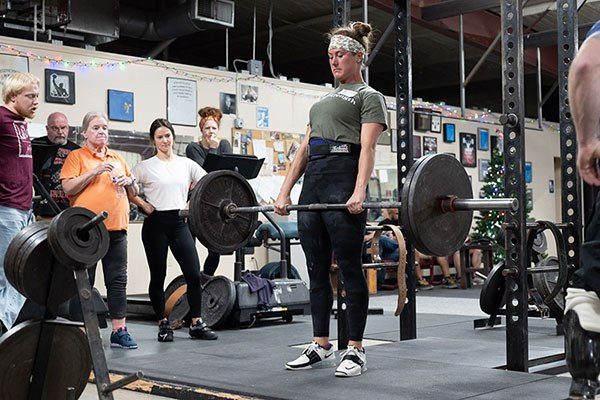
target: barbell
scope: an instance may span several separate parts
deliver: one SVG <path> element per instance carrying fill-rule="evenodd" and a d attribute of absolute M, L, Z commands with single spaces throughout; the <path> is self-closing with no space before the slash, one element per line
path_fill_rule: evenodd
<path fill-rule="evenodd" d="M 473 211 L 486 210 L 517 210 L 519 205 L 516 198 L 473 199 L 471 181 L 463 166 L 453 157 L 447 154 L 432 154 L 419 159 L 413 164 L 404 182 L 400 201 L 370 202 L 363 203 L 364 209 L 400 208 L 401 225 L 409 239 L 421 253 L 434 256 L 446 256 L 455 252 L 462 246 L 468 235 L 472 224 Z M 259 212 L 274 211 L 274 205 L 259 205 L 252 187 L 242 175 L 234 171 L 221 170 L 209 173 L 200 179 L 191 195 L 188 215 L 190 228 L 194 234 L 205 247 L 222 254 L 230 253 L 244 246 L 252 237 L 257 226 Z M 288 211 L 314 211 L 347 210 L 346 204 L 307 204 L 286 206 Z"/>

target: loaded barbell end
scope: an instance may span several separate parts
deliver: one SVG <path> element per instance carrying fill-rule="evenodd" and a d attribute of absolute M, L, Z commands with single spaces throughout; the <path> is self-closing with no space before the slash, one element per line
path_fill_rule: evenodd
<path fill-rule="evenodd" d="M 108 212 L 106 211 L 102 211 L 102 212 L 98 214 L 91 219 L 79 228 L 77 231 L 78 234 L 83 233 L 85 233 L 92 229 L 108 217 Z"/>

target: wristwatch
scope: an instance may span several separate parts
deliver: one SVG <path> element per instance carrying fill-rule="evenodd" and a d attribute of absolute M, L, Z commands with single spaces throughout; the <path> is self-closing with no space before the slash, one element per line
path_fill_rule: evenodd
<path fill-rule="evenodd" d="M 137 179 L 133 176 L 129 177 L 131 178 L 131 183 L 128 185 L 126 186 L 133 186 L 137 181 Z"/>

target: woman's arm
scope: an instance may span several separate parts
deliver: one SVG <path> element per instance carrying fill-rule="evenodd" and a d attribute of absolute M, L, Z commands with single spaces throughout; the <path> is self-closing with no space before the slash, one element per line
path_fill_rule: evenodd
<path fill-rule="evenodd" d="M 384 127 L 378 123 L 363 123 L 361 130 L 361 150 L 359 158 L 358 172 L 354 192 L 347 202 L 349 213 L 357 214 L 363 211 L 362 204 L 366 198 L 366 191 L 373 169 L 375 161 L 375 152 L 378 139 Z"/>
<path fill-rule="evenodd" d="M 287 205 L 291 204 L 290 194 L 293 187 L 298 180 L 304 173 L 308 160 L 308 145 L 310 138 L 310 124 L 306 129 L 305 137 L 298 150 L 282 186 L 274 206 L 275 212 L 280 215 L 287 215 L 289 214 L 285 208 Z"/>
<path fill-rule="evenodd" d="M 64 179 L 61 182 L 64 191 L 67 196 L 74 196 L 81 192 L 92 181 L 99 175 L 105 172 L 111 172 L 114 168 L 112 164 L 106 162 L 100 164 L 95 168 L 89 171 L 88 171 L 77 177 Z"/>
<path fill-rule="evenodd" d="M 134 204 L 140 209 L 147 215 L 151 214 L 155 209 L 154 206 L 137 195 L 132 195 L 128 190 L 127 194 L 128 194 L 129 201 Z"/>

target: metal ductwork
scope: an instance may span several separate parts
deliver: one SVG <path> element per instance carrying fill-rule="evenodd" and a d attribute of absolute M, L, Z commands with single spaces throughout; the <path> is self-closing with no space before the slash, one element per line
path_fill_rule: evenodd
<path fill-rule="evenodd" d="M 155 14 L 149 14 L 141 10 L 121 5 L 119 19 L 120 35 L 144 40 L 163 41 L 210 29 L 222 29 L 234 26 L 234 2 L 230 0 L 189 0 L 182 4 L 176 5 Z"/>

